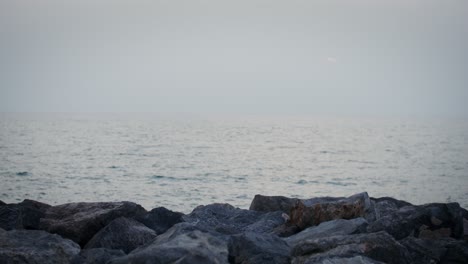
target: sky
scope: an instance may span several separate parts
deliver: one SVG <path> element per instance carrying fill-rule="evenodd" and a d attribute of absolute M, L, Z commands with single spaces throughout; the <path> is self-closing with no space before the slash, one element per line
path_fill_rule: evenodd
<path fill-rule="evenodd" d="M 0 2 L 0 112 L 160 112 L 297 114 L 333 114 L 417 116 L 468 116 L 468 0 L 345 0 L 307 1 L 249 0 L 226 1 L 220 0 L 192 1 L 46 0 L 5 0 Z"/>

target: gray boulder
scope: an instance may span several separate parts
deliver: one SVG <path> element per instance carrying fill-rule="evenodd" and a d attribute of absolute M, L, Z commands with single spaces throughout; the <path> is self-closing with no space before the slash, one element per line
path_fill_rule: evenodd
<path fill-rule="evenodd" d="M 70 240 L 62 238 L 60 236 L 37 230 L 12 230 L 10 231 L 0 230 L 0 263 L 4 264 L 23 263 L 39 264 L 46 263 L 56 264 L 69 263 L 74 256 L 80 252 L 80 248 L 79 245 Z"/>
<path fill-rule="evenodd" d="M 282 264 L 286 264 L 290 263 L 290 249 L 287 243 L 275 235 L 267 234 L 262 234 L 250 232 L 246 232 L 241 234 L 232 236 L 229 240 L 228 244 L 229 256 L 229 262 L 238 264 L 242 263 L 257 264 L 267 263 Z"/>
<path fill-rule="evenodd" d="M 468 263 L 468 244 L 466 241 L 456 240 L 451 238 L 433 239 L 421 239 L 413 237 L 407 237 L 399 242 L 406 247 L 411 255 L 414 263 L 416 264 L 435 263 Z"/>
<path fill-rule="evenodd" d="M 385 232 L 380 232 L 376 233 L 325 237 L 317 239 L 308 239 L 303 241 L 292 248 L 292 254 L 294 258 L 292 263 L 316 263 L 327 259 L 338 258 L 347 258 L 355 256 L 364 256 L 374 260 L 392 264 L 397 264 L 412 263 L 411 258 L 406 248 L 399 243 L 391 236 Z"/>
<path fill-rule="evenodd" d="M 0 227 L 6 230 L 21 229 L 39 229 L 40 218 L 44 217 L 46 210 L 52 206 L 46 204 L 31 200 L 26 199 L 20 203 L 14 204 L 8 204 L 0 205 Z"/>
<path fill-rule="evenodd" d="M 146 214 L 142 217 L 137 220 L 142 223 L 148 227 L 154 230 L 157 234 L 161 234 L 165 232 L 174 225 L 178 223 L 183 222 L 183 218 L 182 218 L 184 214 L 179 212 L 174 212 L 163 207 L 159 207 L 153 209 Z"/>
<path fill-rule="evenodd" d="M 125 253 L 121 250 L 116 250 L 104 248 L 94 248 L 90 249 L 86 249 L 82 250 L 79 254 L 74 256 L 71 261 L 71 264 L 89 264 L 106 263 L 110 260 L 116 258 L 125 256 Z"/>
<path fill-rule="evenodd" d="M 373 207 L 369 197 L 367 193 L 361 193 L 345 198 L 333 198 L 327 197 L 310 199 L 308 200 L 298 201 L 294 207 L 290 210 L 290 223 L 297 226 L 301 230 L 310 226 L 314 226 L 324 222 L 339 219 L 350 219 L 362 217 L 369 221 L 373 221 L 375 219 L 375 215 Z"/>
<path fill-rule="evenodd" d="M 396 198 L 388 197 L 383 197 L 379 198 L 370 198 L 374 208 L 375 212 L 375 219 L 379 219 L 392 213 L 399 210 L 401 208 L 405 206 L 412 206 L 412 204 L 405 201 L 394 199 Z"/>
<path fill-rule="evenodd" d="M 463 238 L 463 221 L 460 206 L 456 203 L 441 204 L 435 203 L 418 206 L 405 206 L 400 208 L 396 211 L 384 216 L 369 224 L 367 228 L 368 232 L 375 232 L 384 230 L 393 236 L 398 240 L 402 239 L 408 236 L 412 236 L 424 238 L 437 238 L 444 237 Z"/>
<path fill-rule="evenodd" d="M 228 263 L 228 254 L 226 238 L 222 236 L 217 236 L 211 233 L 201 231 L 193 225 L 186 223 L 181 223 L 174 226 L 164 233 L 156 238 L 153 242 L 140 247 L 136 249 L 126 256 L 114 259 L 109 262 L 111 264 L 122 264 L 126 263 L 141 264 L 150 264 L 173 263 L 183 264 L 222 263 Z"/>
<path fill-rule="evenodd" d="M 384 262 L 377 261 L 363 256 L 355 256 L 351 257 L 339 257 L 327 258 L 323 258 L 314 262 L 314 264 L 384 264 Z"/>
<path fill-rule="evenodd" d="M 190 214 L 184 216 L 183 218 L 186 222 L 190 223 L 203 230 L 209 230 L 227 235 L 237 234 L 248 231 L 259 233 L 274 233 L 276 228 L 284 224 L 286 220 L 283 217 L 283 212 L 269 212 L 267 213 L 236 208 L 228 204 L 212 204 L 210 205 L 196 207 Z"/>
<path fill-rule="evenodd" d="M 151 241 L 156 237 L 156 233 L 151 229 L 136 220 L 121 217 L 114 220 L 101 230 L 86 244 L 85 249 L 96 248 L 119 249 L 127 253 L 142 245 L 143 245 Z"/>
<path fill-rule="evenodd" d="M 364 218 L 357 218 L 348 220 L 339 219 L 321 223 L 317 226 L 310 227 L 292 236 L 285 238 L 285 240 L 292 248 L 299 244 L 308 239 L 316 239 L 333 236 L 340 235 L 349 235 L 354 234 L 361 233 L 365 232 L 368 224 Z"/>
<path fill-rule="evenodd" d="M 287 213 L 292 209 L 299 200 L 300 199 L 294 198 L 290 198 L 282 196 L 265 196 L 257 194 L 252 201 L 249 210 L 264 212 L 270 212 L 281 211 Z"/>
<path fill-rule="evenodd" d="M 40 228 L 51 233 L 55 233 L 75 241 L 83 247 L 97 232 L 108 224 L 113 220 L 119 217 L 137 218 L 142 216 L 147 212 L 144 208 L 137 204 L 130 202 L 103 202 L 101 203 L 71 203 L 50 207 L 46 212 L 44 218 L 40 219 Z"/>

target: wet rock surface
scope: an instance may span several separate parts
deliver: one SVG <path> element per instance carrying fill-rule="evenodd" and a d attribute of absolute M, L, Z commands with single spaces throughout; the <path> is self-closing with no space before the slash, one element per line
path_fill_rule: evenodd
<path fill-rule="evenodd" d="M 139 221 L 148 227 L 154 230 L 157 234 L 161 234 L 165 232 L 174 225 L 184 221 L 183 218 L 184 214 L 179 212 L 175 212 L 167 209 L 163 207 L 159 207 L 153 209 L 146 214 L 137 220 Z"/>
<path fill-rule="evenodd" d="M 262 234 L 250 232 L 246 232 L 241 234 L 232 236 L 228 242 L 229 256 L 230 263 L 252 263 L 250 264 L 271 263 L 279 264 L 286 263 L 290 263 L 290 248 L 288 244 L 277 236 L 269 234 Z"/>
<path fill-rule="evenodd" d="M 6 204 L 0 205 L 0 227 L 6 230 L 21 229 L 39 229 L 39 225 L 40 219 L 45 216 L 45 211 L 52 206 L 46 204 L 31 200 L 26 199 L 23 202 L 15 204 Z"/>
<path fill-rule="evenodd" d="M 136 220 L 121 217 L 114 220 L 102 229 L 86 244 L 85 249 L 96 248 L 102 248 L 122 250 L 126 253 L 128 253 L 134 249 L 151 241 L 156 237 L 156 233 L 151 229 Z"/>
<path fill-rule="evenodd" d="M 69 263 L 73 257 L 79 253 L 80 249 L 79 245 L 70 240 L 62 238 L 58 235 L 51 234 L 44 231 L 34 230 L 12 230 L 10 231 L 0 230 L 0 263 L 55 263 L 59 264 L 64 263 Z"/>
<path fill-rule="evenodd" d="M 468 263 L 468 212 L 456 203 L 415 205 L 389 197 L 373 198 L 366 193 L 361 193 L 348 197 L 321 197 L 306 199 L 256 195 L 249 210 L 236 208 L 228 204 L 213 204 L 196 207 L 191 213 L 186 215 L 161 207 L 148 211 L 132 202 L 75 203 L 53 206 L 29 200 L 16 204 L 0 204 L 0 263 L 72 263 L 76 264 L 99 263 L 278 263 L 350 263 Z"/>
<path fill-rule="evenodd" d="M 238 234 L 247 231 L 259 233 L 273 233 L 276 228 L 285 223 L 283 213 L 279 211 L 266 213 L 236 208 L 228 204 L 213 204 L 209 205 L 196 207 L 190 214 L 183 217 L 186 222 L 191 223 L 200 228 L 205 230 L 209 230 L 223 234 L 228 235 Z"/>
<path fill-rule="evenodd" d="M 163 234 L 162 236 L 157 238 L 151 243 L 136 249 L 126 256 L 114 259 L 108 263 L 114 264 L 135 263 L 135 264 L 142 263 L 142 264 L 177 263 L 195 264 L 200 263 L 228 263 L 228 254 L 226 241 L 209 233 L 198 230 L 178 229 L 176 226 L 167 231 L 167 235 Z"/>
<path fill-rule="evenodd" d="M 125 253 L 121 250 L 110 249 L 104 248 L 93 248 L 91 249 L 86 249 L 82 250 L 79 254 L 74 256 L 71 261 L 71 264 L 86 264 L 101 263 L 105 263 L 111 260 L 112 259 L 125 256 Z"/>
<path fill-rule="evenodd" d="M 131 202 L 110 202 L 108 203 L 70 203 L 51 207 L 46 210 L 44 217 L 40 219 L 40 228 L 51 233 L 55 233 L 72 240 L 83 246 L 101 229 L 115 219 L 119 217 L 126 217 L 133 218 L 140 217 L 146 213 L 146 210 L 141 206 Z"/>

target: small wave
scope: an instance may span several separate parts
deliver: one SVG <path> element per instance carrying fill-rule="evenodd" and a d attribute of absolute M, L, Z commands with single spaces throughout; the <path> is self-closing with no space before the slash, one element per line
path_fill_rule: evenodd
<path fill-rule="evenodd" d="M 161 175 L 154 175 L 149 177 L 152 179 L 169 179 L 173 180 L 176 178 L 172 177 L 169 177 Z"/>
<path fill-rule="evenodd" d="M 150 176 L 149 178 L 155 180 L 162 180 L 162 179 L 178 181 L 186 181 L 191 179 L 187 177 L 182 178 L 178 178 L 170 176 L 156 175 L 152 175 L 154 176 Z"/>
<path fill-rule="evenodd" d="M 108 168 L 112 169 L 116 169 L 120 167 L 113 165 L 108 167 Z"/>
<path fill-rule="evenodd" d="M 296 183 L 300 185 L 303 185 L 307 184 L 307 181 L 302 179 L 297 182 Z"/>
<path fill-rule="evenodd" d="M 19 176 L 27 176 L 30 174 L 26 171 L 22 171 L 24 172 L 17 172 L 16 175 Z"/>
<path fill-rule="evenodd" d="M 326 184 L 340 186 L 350 186 L 357 185 L 356 183 L 344 182 L 343 182 L 330 181 L 326 182 Z"/>

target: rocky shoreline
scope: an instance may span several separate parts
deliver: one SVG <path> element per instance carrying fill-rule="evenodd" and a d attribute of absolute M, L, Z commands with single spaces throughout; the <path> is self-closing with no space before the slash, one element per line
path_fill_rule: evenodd
<path fill-rule="evenodd" d="M 389 197 L 373 198 L 364 192 L 348 197 L 322 197 L 307 199 L 255 195 L 249 210 L 236 208 L 228 204 L 213 204 L 196 207 L 190 214 L 183 214 L 160 207 L 147 211 L 140 205 L 130 202 L 71 203 L 54 206 L 30 200 L 15 204 L 6 204 L 0 201 L 0 263 L 159 263 L 357 263 L 468 263 L 468 211 L 455 203 L 436 203 L 416 205 Z"/>

